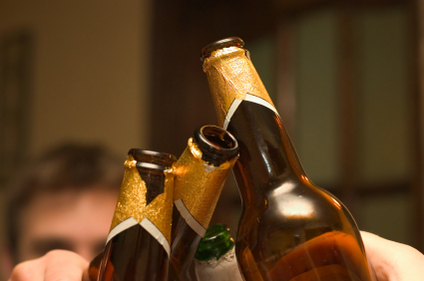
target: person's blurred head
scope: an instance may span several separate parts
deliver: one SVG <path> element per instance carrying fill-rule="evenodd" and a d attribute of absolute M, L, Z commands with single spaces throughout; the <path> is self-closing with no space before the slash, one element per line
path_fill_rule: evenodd
<path fill-rule="evenodd" d="M 12 264 L 42 256 L 47 252 L 54 249 L 64 249 L 73 251 L 90 260 L 103 249 L 111 222 L 123 174 L 123 164 L 101 145 L 65 144 L 48 151 L 39 158 L 32 162 L 22 171 L 16 177 L 7 188 L 10 195 L 6 204 L 7 235 L 9 252 Z"/>

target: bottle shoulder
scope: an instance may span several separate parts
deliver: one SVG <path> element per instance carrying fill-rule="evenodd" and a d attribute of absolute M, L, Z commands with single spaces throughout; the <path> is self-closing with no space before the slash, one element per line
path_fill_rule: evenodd
<path fill-rule="evenodd" d="M 337 198 L 327 191 L 309 182 L 291 179 L 286 181 L 276 182 L 270 185 L 266 191 L 260 194 L 255 194 L 256 200 L 251 202 L 251 207 L 246 209 L 242 216 L 242 230 L 245 225 L 249 225 L 249 228 L 256 228 L 265 233 L 267 231 L 271 233 L 280 232 L 290 232 L 292 233 L 308 229 L 312 231 L 324 232 L 333 230 L 337 230 L 351 233 L 355 232 L 356 224 L 353 218 L 345 206 Z"/>

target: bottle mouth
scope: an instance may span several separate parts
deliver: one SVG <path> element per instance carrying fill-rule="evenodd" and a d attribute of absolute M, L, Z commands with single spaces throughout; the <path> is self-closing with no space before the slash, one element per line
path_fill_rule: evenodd
<path fill-rule="evenodd" d="M 193 138 L 194 141 L 202 152 L 202 160 L 203 160 L 213 165 L 218 166 L 227 161 L 237 156 L 239 151 L 238 143 L 235 137 L 230 133 L 221 127 L 214 125 L 205 125 L 195 130 Z"/>
<path fill-rule="evenodd" d="M 218 49 L 235 46 L 238 47 L 242 48 L 244 46 L 244 42 L 241 38 L 237 37 L 229 37 L 218 41 L 216 41 L 206 46 L 202 49 L 200 59 L 202 62 L 207 58 L 211 56 L 212 52 Z"/>
<path fill-rule="evenodd" d="M 131 155 L 136 161 L 136 167 L 141 168 L 154 169 L 163 171 L 172 167 L 172 164 L 178 159 L 173 155 L 168 153 L 142 149 L 133 148 L 129 150 L 128 155 Z"/>

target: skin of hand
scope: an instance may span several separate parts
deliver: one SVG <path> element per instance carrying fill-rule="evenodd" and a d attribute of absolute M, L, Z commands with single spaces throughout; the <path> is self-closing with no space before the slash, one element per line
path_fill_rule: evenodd
<path fill-rule="evenodd" d="M 363 231 L 360 232 L 363 240 L 368 258 L 375 272 L 378 281 L 420 281 L 424 280 L 424 255 L 413 247 L 400 243 L 388 240 L 371 233 Z"/>
<path fill-rule="evenodd" d="M 14 268 L 8 281 L 82 281 L 89 281 L 89 279 L 86 271 L 89 265 L 89 262 L 74 252 L 63 250 L 54 250 L 41 257 L 36 259 L 20 263 Z"/>

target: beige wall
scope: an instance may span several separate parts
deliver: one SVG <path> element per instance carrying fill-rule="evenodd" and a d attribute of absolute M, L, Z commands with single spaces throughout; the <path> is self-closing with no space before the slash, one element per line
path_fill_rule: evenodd
<path fill-rule="evenodd" d="M 0 35 L 24 28 L 30 29 L 34 37 L 33 69 L 31 82 L 30 131 L 29 152 L 34 154 L 51 145 L 64 140 L 100 141 L 105 143 L 123 157 L 130 147 L 146 147 L 148 141 L 144 133 L 147 127 L 149 82 L 148 71 L 149 62 L 150 0 L 105 1 L 91 0 L 53 1 L 3 0 L 0 3 Z"/>
<path fill-rule="evenodd" d="M 29 29 L 34 39 L 31 75 L 30 113 L 28 150 L 33 156 L 48 147 L 64 140 L 97 141 L 105 143 L 120 156 L 124 158 L 130 147 L 148 147 L 148 140 L 145 134 L 148 125 L 149 71 L 149 49 L 151 0 L 128 0 L 124 1 L 112 0 L 103 1 L 97 0 L 50 1 L 44 0 L 0 0 L 0 37 L 23 29 Z M 0 224 L 0 239 L 3 235 L 2 224 Z M 5 198 L 0 195 L 0 203 Z"/>

